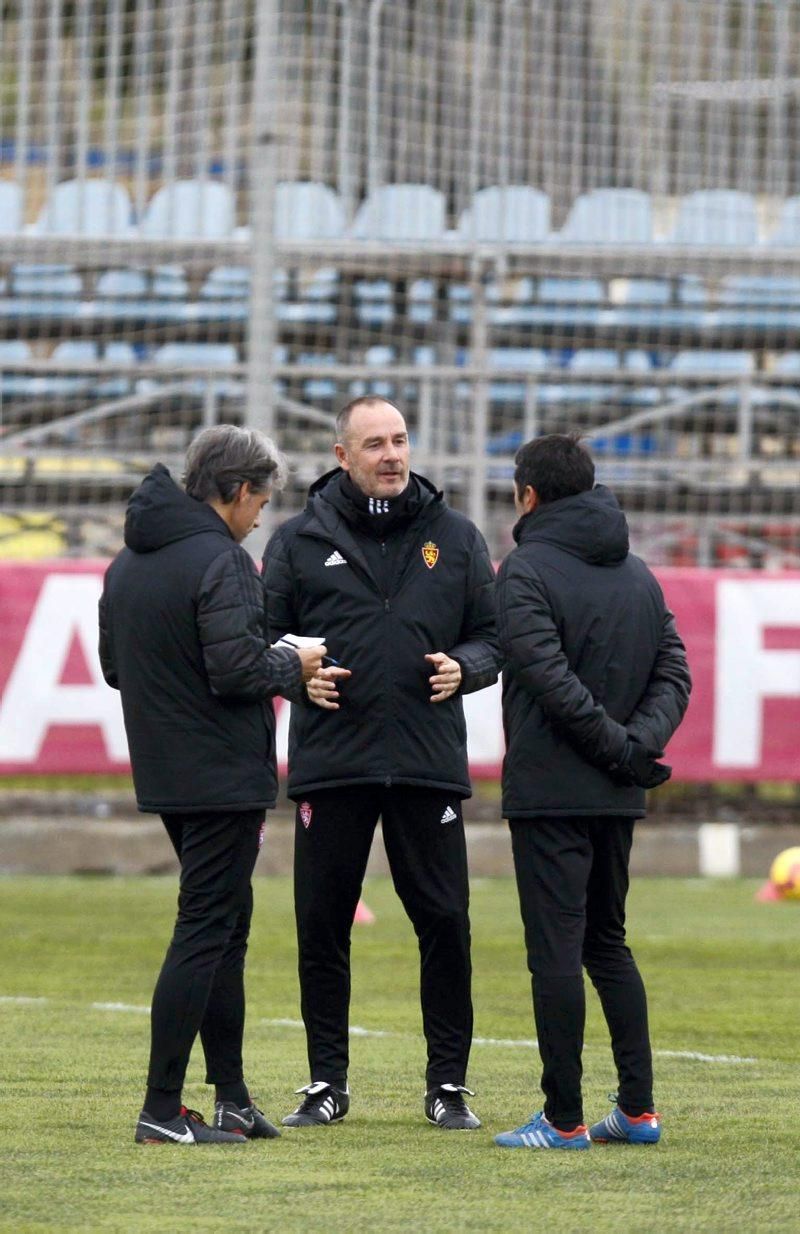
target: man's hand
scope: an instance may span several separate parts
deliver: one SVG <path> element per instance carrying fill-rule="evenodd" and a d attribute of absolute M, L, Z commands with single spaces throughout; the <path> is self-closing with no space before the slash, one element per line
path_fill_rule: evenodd
<path fill-rule="evenodd" d="M 301 661 L 302 671 L 302 681 L 306 683 L 321 669 L 322 659 L 327 653 L 327 648 L 323 645 L 309 647 L 294 647 Z"/>
<path fill-rule="evenodd" d="M 650 789 L 657 787 L 669 779 L 672 773 L 671 766 L 658 762 L 654 756 L 649 753 L 645 746 L 636 741 L 628 739 L 620 763 L 610 772 L 619 783 Z"/>
<path fill-rule="evenodd" d="M 309 700 L 324 709 L 335 710 L 339 709 L 337 682 L 344 681 L 351 676 L 351 670 L 341 667 L 320 667 L 306 685 L 306 689 Z"/>
<path fill-rule="evenodd" d="M 443 701 L 452 696 L 460 686 L 462 678 L 462 672 L 460 664 L 442 651 L 425 655 L 425 659 L 434 666 L 435 671 L 430 677 L 432 692 L 430 702 L 435 703 Z"/>

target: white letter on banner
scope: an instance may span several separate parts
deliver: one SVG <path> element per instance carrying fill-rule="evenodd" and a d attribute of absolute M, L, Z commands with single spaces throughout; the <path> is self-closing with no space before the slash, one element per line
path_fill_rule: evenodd
<path fill-rule="evenodd" d="M 762 632 L 769 627 L 800 627 L 800 581 L 721 580 L 716 586 L 716 608 L 715 705 L 713 762 L 722 767 L 758 767 L 762 757 L 762 705 L 765 698 L 800 697 L 800 651 L 787 649 L 765 650 Z"/>
<path fill-rule="evenodd" d="M 102 588 L 102 577 L 88 574 L 51 574 L 45 580 L 27 626 L 25 637 L 0 703 L 0 762 L 35 762 L 50 726 L 55 724 L 96 725 L 101 729 L 109 756 L 113 761 L 127 762 L 128 752 L 119 694 L 107 686 L 103 680 L 97 648 L 97 607 Z M 92 684 L 62 684 L 61 679 L 68 654 L 76 636 L 92 678 Z"/>

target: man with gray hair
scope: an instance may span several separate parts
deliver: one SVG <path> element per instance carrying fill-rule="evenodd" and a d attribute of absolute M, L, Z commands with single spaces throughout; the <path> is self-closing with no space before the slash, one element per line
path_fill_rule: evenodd
<path fill-rule="evenodd" d="M 244 963 L 252 911 L 251 876 L 262 839 L 266 810 L 275 804 L 277 786 L 272 695 L 296 692 L 318 669 L 326 648 L 269 647 L 261 578 L 241 542 L 259 522 L 261 510 L 286 474 L 283 459 L 271 441 L 257 432 L 223 424 L 201 433 L 188 449 L 183 490 L 158 463 L 130 498 L 125 521 L 125 546 L 107 570 L 100 606 L 100 658 L 106 682 L 120 690 L 138 808 L 159 814 L 181 862 L 177 921 L 152 999 L 149 1083 L 134 1137 L 138 1143 L 242 1143 L 247 1138 L 269 1138 L 280 1134 L 253 1103 L 243 1077 Z M 216 1085 L 214 1126 L 180 1103 L 191 1048 L 199 1031 L 204 1051 L 208 1083 Z"/>

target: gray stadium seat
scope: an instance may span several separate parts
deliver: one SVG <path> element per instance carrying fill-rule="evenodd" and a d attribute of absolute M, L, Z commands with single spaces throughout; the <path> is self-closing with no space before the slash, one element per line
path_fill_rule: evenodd
<path fill-rule="evenodd" d="M 219 181 L 187 179 L 164 184 L 158 189 L 149 202 L 139 225 L 139 233 L 146 238 L 205 239 L 220 239 L 232 235 L 236 221 L 234 196 L 229 186 Z"/>
<path fill-rule="evenodd" d="M 373 191 L 358 209 L 349 233 L 352 239 L 396 242 L 433 241 L 442 239 L 445 229 L 445 199 L 441 192 L 427 184 L 387 184 Z"/>
<path fill-rule="evenodd" d="M 594 190 L 577 198 L 559 235 L 559 239 L 568 243 L 617 244 L 649 244 L 653 238 L 652 208 L 649 194 L 638 190 L 626 188 L 606 188 Z"/>
<path fill-rule="evenodd" d="M 93 178 L 84 180 L 73 179 L 57 184 L 41 211 L 34 229 L 38 234 L 76 234 L 89 236 L 122 235 L 128 232 L 132 213 L 130 197 L 124 186 L 104 179 Z"/>
<path fill-rule="evenodd" d="M 702 190 L 689 195 L 681 201 L 675 227 L 669 238 L 671 243 L 684 244 L 747 246 L 756 244 L 758 240 L 758 227 L 755 201 L 750 194 L 735 190 Z"/>
<path fill-rule="evenodd" d="M 546 193 L 527 185 L 509 185 L 505 186 L 490 186 L 477 190 L 470 206 L 462 212 L 457 229 L 457 237 L 469 241 L 507 243 L 534 243 L 546 240 L 550 232 L 550 199 Z"/>
<path fill-rule="evenodd" d="M 341 237 L 345 229 L 345 218 L 344 209 L 338 195 L 325 184 L 313 181 L 289 181 L 278 183 L 276 187 L 275 212 L 275 233 L 277 238 L 282 240 L 333 239 Z"/>

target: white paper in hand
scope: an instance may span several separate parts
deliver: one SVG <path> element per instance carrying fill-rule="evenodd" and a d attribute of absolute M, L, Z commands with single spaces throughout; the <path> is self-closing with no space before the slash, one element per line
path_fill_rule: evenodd
<path fill-rule="evenodd" d="M 309 636 L 304 636 L 288 633 L 282 636 L 273 646 L 289 646 L 296 649 L 301 648 L 308 648 L 325 645 L 325 637 Z"/>

